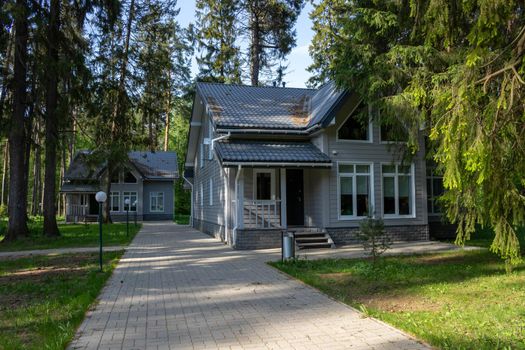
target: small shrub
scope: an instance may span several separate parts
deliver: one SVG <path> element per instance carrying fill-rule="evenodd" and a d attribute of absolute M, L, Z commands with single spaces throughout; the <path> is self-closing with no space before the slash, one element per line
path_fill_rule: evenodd
<path fill-rule="evenodd" d="M 363 242 L 363 246 L 368 255 L 372 257 L 374 265 L 380 255 L 390 248 L 391 240 L 389 236 L 385 234 L 384 229 L 384 225 L 383 220 L 370 217 L 368 217 L 360 222 L 360 230 L 359 237 Z"/>
<path fill-rule="evenodd" d="M 0 206 L 0 218 L 4 218 L 7 217 L 8 213 L 8 210 L 7 205 L 3 204 L 1 205 Z"/>

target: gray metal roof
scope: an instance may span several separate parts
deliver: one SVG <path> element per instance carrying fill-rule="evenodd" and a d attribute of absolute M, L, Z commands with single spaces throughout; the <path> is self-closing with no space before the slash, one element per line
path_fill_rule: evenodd
<path fill-rule="evenodd" d="M 148 152 L 134 151 L 127 154 L 131 162 L 144 177 L 148 179 L 174 179 L 178 177 L 178 169 L 177 156 L 175 152 L 163 152 L 159 151 L 153 152 Z"/>
<path fill-rule="evenodd" d="M 223 140 L 215 143 L 215 149 L 219 158 L 222 163 L 289 163 L 318 164 L 321 166 L 330 166 L 331 162 L 330 158 L 319 150 L 316 146 L 309 142 L 291 142 L 269 141 Z"/>
<path fill-rule="evenodd" d="M 175 152 L 151 152 L 133 151 L 128 153 L 129 161 L 145 179 L 164 179 L 169 180 L 178 178 L 178 169 L 177 156 Z M 64 176 L 65 181 L 72 180 L 97 180 L 102 172 L 105 168 L 105 164 L 89 164 L 89 157 L 90 151 L 79 151 Z"/>
<path fill-rule="evenodd" d="M 94 193 L 100 191 L 101 189 L 100 185 L 90 184 L 65 183 L 64 183 L 61 188 L 60 192 L 65 193 L 72 193 L 81 192 Z"/>
<path fill-rule="evenodd" d="M 318 123 L 322 120 L 345 92 L 336 89 L 333 83 L 326 84 L 320 90 L 310 89 L 271 87 L 258 87 L 242 85 L 198 82 L 197 90 L 205 102 L 216 126 L 220 128 L 251 128 L 274 129 L 305 129 Z"/>

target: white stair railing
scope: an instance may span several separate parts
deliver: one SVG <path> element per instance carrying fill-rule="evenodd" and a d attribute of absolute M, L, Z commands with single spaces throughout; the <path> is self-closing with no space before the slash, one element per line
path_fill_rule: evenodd
<path fill-rule="evenodd" d="M 254 228 L 280 228 L 280 212 L 281 200 L 246 200 L 244 206 L 244 211 L 245 227 Z"/>

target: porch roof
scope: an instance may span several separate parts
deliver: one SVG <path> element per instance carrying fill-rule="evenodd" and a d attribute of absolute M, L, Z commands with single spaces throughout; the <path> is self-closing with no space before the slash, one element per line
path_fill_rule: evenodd
<path fill-rule="evenodd" d="M 291 142 L 269 141 L 228 140 L 227 140 L 223 140 L 215 143 L 215 149 L 219 159 L 224 166 L 234 166 L 238 165 L 253 166 L 271 166 L 324 167 L 331 167 L 332 163 L 329 157 L 318 149 L 316 146 L 309 142 Z"/>
<path fill-rule="evenodd" d="M 100 191 L 100 186 L 93 184 L 80 184 L 68 183 L 64 183 L 61 188 L 60 192 L 65 193 L 94 193 Z"/>

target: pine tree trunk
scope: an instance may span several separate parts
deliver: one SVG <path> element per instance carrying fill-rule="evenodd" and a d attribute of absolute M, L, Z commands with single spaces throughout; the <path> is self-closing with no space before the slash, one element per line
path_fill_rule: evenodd
<path fill-rule="evenodd" d="M 1 188 L 0 205 L 7 205 L 8 199 L 8 178 L 9 150 L 9 144 L 7 140 L 5 143 L 4 149 L 3 164 L 2 181 Z"/>
<path fill-rule="evenodd" d="M 56 174 L 58 130 L 58 117 L 57 113 L 58 93 L 58 41 L 60 26 L 59 18 L 60 10 L 60 0 L 51 0 L 50 5 L 49 20 L 47 40 L 47 53 L 48 61 L 51 65 L 47 70 L 47 84 L 45 130 L 46 144 L 45 152 L 44 199 L 44 206 L 43 210 L 44 222 L 44 234 L 50 237 L 60 236 L 56 219 Z"/>
<path fill-rule="evenodd" d="M 251 31 L 250 54 L 250 64 L 251 86 L 258 86 L 259 82 L 260 60 L 261 49 L 260 36 L 260 29 L 259 18 L 255 13 L 251 13 Z"/>
<path fill-rule="evenodd" d="M 171 118 L 171 83 L 168 88 L 167 97 L 166 119 L 165 129 L 164 140 L 164 151 L 168 151 L 169 143 L 170 120 Z M 168 72 L 168 79 L 170 83 L 171 81 L 171 72 Z"/>
<path fill-rule="evenodd" d="M 35 149 L 34 156 L 33 182 L 32 197 L 32 208 L 31 212 L 33 216 L 40 215 L 40 199 L 41 191 L 40 193 L 41 183 L 40 185 L 41 179 L 41 149 L 39 144 L 37 144 Z"/>
<path fill-rule="evenodd" d="M 2 76 L 2 88 L 0 92 L 0 121 L 3 117 L 4 113 L 4 106 L 7 95 L 8 89 L 8 81 L 9 71 L 11 63 L 11 55 L 13 44 L 13 30 L 11 29 L 5 57 L 5 62 L 3 67 Z"/>
<path fill-rule="evenodd" d="M 28 19 L 27 21 L 28 11 L 26 0 L 16 0 L 17 14 L 15 21 L 15 43 L 14 70 L 14 84 L 13 109 L 10 122 L 9 141 L 10 174 L 9 175 L 9 220 L 5 241 L 11 241 L 16 239 L 20 236 L 28 236 L 27 217 L 27 198 L 23 195 L 27 192 L 24 188 L 24 169 L 25 157 L 24 153 L 26 138 L 24 124 L 24 120 L 26 105 L 27 71 Z"/>

